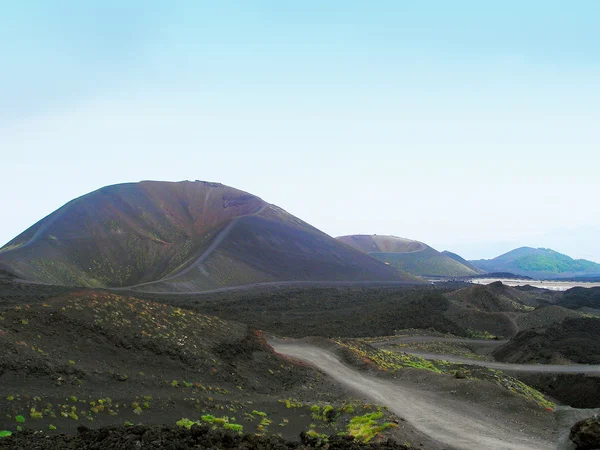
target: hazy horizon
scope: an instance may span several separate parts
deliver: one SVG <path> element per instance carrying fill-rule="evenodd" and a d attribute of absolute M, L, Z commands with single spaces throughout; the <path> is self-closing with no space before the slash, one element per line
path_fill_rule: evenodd
<path fill-rule="evenodd" d="M 352 234 L 389 234 L 422 241 L 437 249 L 453 251 L 468 259 L 492 258 L 520 246 L 550 248 L 573 257 L 600 262 L 600 215 L 592 193 L 599 192 L 600 142 L 600 30 L 597 26 L 600 4 L 591 0 L 568 4 L 558 1 L 505 2 L 495 5 L 472 1 L 377 2 L 308 1 L 293 5 L 260 1 L 234 2 L 93 2 L 27 0 L 5 6 L 0 24 L 5 69 L 0 75 L 0 147 L 3 151 L 0 193 L 4 214 L 0 227 L 2 245 L 70 200 L 107 185 L 146 179 L 216 181 L 251 193 L 281 207 L 332 236 Z"/>

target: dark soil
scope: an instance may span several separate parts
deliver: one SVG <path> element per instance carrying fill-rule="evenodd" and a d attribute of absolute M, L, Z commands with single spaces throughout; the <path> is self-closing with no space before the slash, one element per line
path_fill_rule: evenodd
<path fill-rule="evenodd" d="M 600 287 L 587 288 L 575 287 L 564 292 L 564 293 L 558 304 L 566 308 L 575 309 L 585 308 L 600 309 Z"/>
<path fill-rule="evenodd" d="M 75 291 L 80 289 L 70 287 L 39 284 L 32 284 L 23 282 L 13 281 L 13 278 L 8 275 L 2 276 L 0 273 L 0 310 L 4 308 L 25 304 L 37 303 L 41 303 L 49 298 Z"/>
<path fill-rule="evenodd" d="M 8 438 L 0 439 L 0 449 L 21 450 L 59 450 L 74 449 L 105 450 L 109 449 L 134 450 L 141 448 L 149 448 L 169 450 L 202 449 L 277 450 L 324 448 L 320 440 L 314 439 L 303 433 L 300 441 L 288 441 L 276 436 L 238 435 L 195 425 L 188 429 L 180 427 L 151 427 L 142 425 L 129 427 L 109 427 L 97 429 L 79 428 L 77 434 L 47 436 L 43 434 L 25 433 L 18 433 Z M 394 449 L 399 450 L 409 448 L 391 441 L 366 444 L 360 443 L 349 437 L 330 436 L 326 447 L 330 450 L 390 450 Z"/>
<path fill-rule="evenodd" d="M 518 374 L 518 378 L 527 384 L 535 388 L 553 398 L 562 404 L 571 406 L 575 408 L 600 408 L 600 377 L 581 374 Z"/>
<path fill-rule="evenodd" d="M 64 289 L 41 285 L 22 285 L 28 295 L 10 294 L 10 306 L 0 307 L 0 430 L 12 430 L 25 448 L 37 448 L 24 442 L 31 438 L 38 442 L 38 435 L 17 433 L 19 429 L 35 431 L 41 436 L 73 433 L 83 424 L 91 428 L 131 424 L 151 426 L 173 425 L 183 417 L 198 422 L 204 414 L 241 425 L 246 433 L 258 433 L 270 436 L 277 434 L 289 441 L 298 441 L 298 435 L 311 429 L 320 434 L 335 434 L 344 430 L 352 417 L 377 411 L 377 407 L 355 398 L 344 389 L 315 370 L 275 355 L 260 334 L 245 325 L 164 304 L 94 289 L 63 294 Z M 392 435 L 398 442 L 423 442 L 409 426 L 384 433 L 383 441 Z M 316 417 L 311 407 L 332 407 L 336 418 L 335 422 Z M 58 442 L 54 448 L 63 448 L 72 437 L 53 437 L 47 442 Z M 391 415 L 383 409 L 384 421 Z M 73 448 L 79 448 L 80 442 L 76 440 Z M 58 296 L 49 295 L 53 288 Z"/>
<path fill-rule="evenodd" d="M 130 443 L 141 442 L 124 423 L 136 424 L 164 448 L 163 442 L 183 443 L 170 448 L 184 448 L 193 433 L 173 427 L 179 419 L 199 420 L 203 414 L 232 418 L 242 425 L 245 432 L 265 434 L 266 438 L 223 437 L 221 429 L 203 434 L 215 437 L 213 448 L 227 448 L 223 442 L 250 443 L 248 448 L 302 448 L 298 435 L 316 425 L 315 432 L 332 435 L 344 430 L 351 417 L 372 411 L 374 406 L 365 404 L 313 369 L 275 355 L 266 344 L 259 329 L 283 336 L 365 337 L 389 335 L 406 328 L 432 329 L 465 337 L 471 328 L 492 326 L 495 314 L 455 306 L 443 295 L 451 290 L 434 286 L 400 287 L 290 288 L 265 291 L 241 291 L 196 295 L 127 294 L 95 289 L 82 291 L 64 287 L 18 283 L 5 276 L 0 285 L 0 428 L 14 431 L 14 437 L 0 440 L 0 448 L 85 448 L 95 442 L 107 449 L 128 437 Z M 565 355 L 573 355 L 570 337 L 582 338 L 597 348 L 596 322 L 561 324 Z M 596 406 L 597 378 L 585 377 L 571 384 L 579 388 L 576 398 L 585 406 L 585 391 Z M 562 401 L 573 378 L 556 381 L 542 379 L 538 384 L 554 397 Z M 428 443 L 403 426 L 384 435 L 383 441 L 391 436 L 398 442 Z M 310 408 L 316 405 L 334 407 L 339 416 L 336 424 L 314 418 Z M 81 424 L 98 430 L 74 434 Z M 264 426 L 257 411 L 265 414 L 271 424 Z M 350 404 L 355 412 L 341 415 L 340 411 Z M 471 313 L 459 321 L 457 311 Z M 277 441 L 274 435 L 280 433 L 285 441 Z M 349 446 L 332 448 L 370 448 Z M 342 440 L 339 445 L 354 445 Z M 294 406 L 285 406 L 288 399 Z"/>
<path fill-rule="evenodd" d="M 451 302 L 442 295 L 448 290 L 430 286 L 417 287 L 381 287 L 295 288 L 273 291 L 226 292 L 200 295 L 163 295 L 136 293 L 137 296 L 167 302 L 208 314 L 213 314 L 223 318 L 242 322 L 259 329 L 283 336 L 294 337 L 316 336 L 331 337 L 365 337 L 377 335 L 392 335 L 398 330 L 410 328 L 433 329 L 441 332 L 467 336 L 467 330 L 445 316 Z"/>

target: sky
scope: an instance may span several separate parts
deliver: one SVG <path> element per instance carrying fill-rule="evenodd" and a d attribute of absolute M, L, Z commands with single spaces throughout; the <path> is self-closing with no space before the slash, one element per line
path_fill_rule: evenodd
<path fill-rule="evenodd" d="M 575 257 L 600 261 L 600 176 L 600 3 L 595 0 L 417 1 L 266 1 L 38 0 L 0 0 L 0 196 L 3 214 L 0 223 L 0 245 L 8 241 L 68 201 L 106 185 L 143 180 L 212 180 L 249 192 L 283 208 L 333 236 L 352 234 L 387 234 L 420 240 L 440 250 L 449 249 L 469 259 L 490 258 L 520 246 L 549 247 Z"/>

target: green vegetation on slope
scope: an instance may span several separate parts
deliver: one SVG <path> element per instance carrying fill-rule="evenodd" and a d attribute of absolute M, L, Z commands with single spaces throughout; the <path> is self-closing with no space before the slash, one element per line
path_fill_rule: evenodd
<path fill-rule="evenodd" d="M 525 256 L 516 260 L 516 264 L 519 269 L 527 271 L 544 272 L 549 272 L 559 274 L 567 272 L 571 273 L 584 272 L 592 272 L 596 273 L 600 272 L 600 265 L 590 261 L 582 260 L 575 260 L 565 255 L 547 249 L 547 253 Z"/>
<path fill-rule="evenodd" d="M 405 353 L 379 349 L 369 345 L 370 339 L 339 339 L 335 342 L 342 347 L 363 364 L 373 366 L 379 370 L 393 374 L 404 369 L 414 369 L 449 375 L 493 382 L 515 394 L 536 403 L 541 407 L 551 410 L 557 405 L 545 398 L 543 394 L 520 381 L 507 375 L 501 371 L 478 366 L 474 366 L 449 362 L 442 359 L 438 360 L 427 360 L 418 356 Z"/>
<path fill-rule="evenodd" d="M 470 261 L 475 265 L 481 269 L 488 272 L 510 272 L 525 276 L 554 278 L 575 276 L 592 275 L 600 275 L 600 265 L 594 262 L 581 259 L 577 260 L 553 250 L 544 248 L 537 248 L 522 247 L 502 255 L 490 260 L 484 260 Z"/>

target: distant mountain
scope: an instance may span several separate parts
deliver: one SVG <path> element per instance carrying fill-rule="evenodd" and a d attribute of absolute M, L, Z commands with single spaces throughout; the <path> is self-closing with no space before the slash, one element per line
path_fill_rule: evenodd
<path fill-rule="evenodd" d="M 596 276 L 600 275 L 600 264 L 582 259 L 576 260 L 566 255 L 562 254 L 550 249 L 541 248 L 521 247 L 490 260 L 480 260 L 470 261 L 473 265 L 486 272 L 510 272 L 535 278 L 542 278 L 546 279 L 559 278 L 582 276 Z"/>
<path fill-rule="evenodd" d="M 455 253 L 445 250 L 440 253 L 446 256 L 447 256 L 460 263 L 469 268 L 478 274 L 482 274 L 485 272 L 480 269 L 459 255 Z"/>
<path fill-rule="evenodd" d="M 416 280 L 412 276 L 398 271 L 343 244 L 278 207 L 267 203 L 255 196 L 217 183 L 146 181 L 108 186 L 73 200 L 32 226 L 0 249 L 0 268 L 23 279 L 53 284 L 100 287 L 132 287 L 152 291 L 195 291 L 261 282 L 298 281 L 385 281 Z"/>
<path fill-rule="evenodd" d="M 394 236 L 376 235 L 350 235 L 338 237 L 340 241 L 390 265 L 398 269 L 417 276 L 450 277 L 475 276 L 478 272 L 421 242 Z"/>

